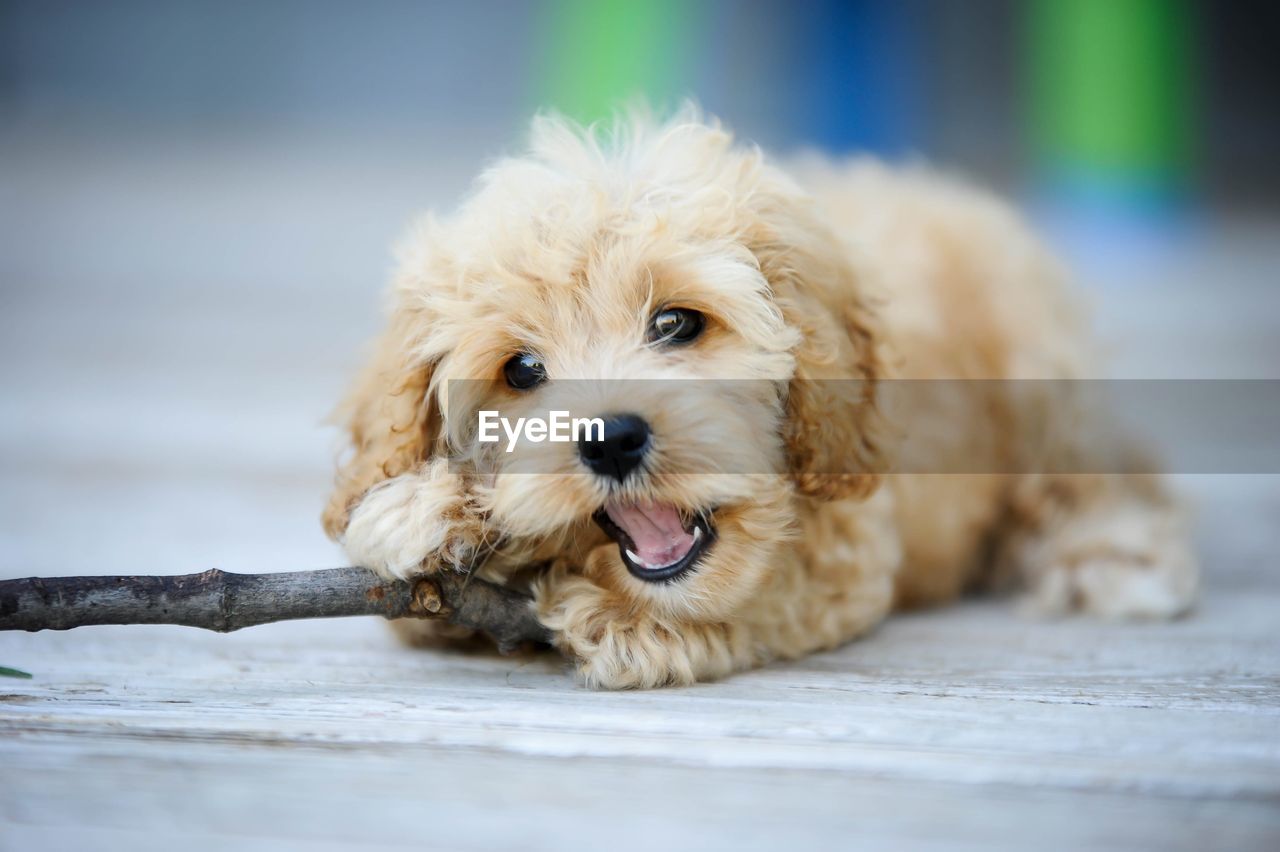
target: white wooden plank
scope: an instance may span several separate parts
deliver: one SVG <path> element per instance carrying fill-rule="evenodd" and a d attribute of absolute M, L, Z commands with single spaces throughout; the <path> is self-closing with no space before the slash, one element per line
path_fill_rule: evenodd
<path fill-rule="evenodd" d="M 18 763 L 5 762 L 5 774 L 22 780 L 5 799 L 5 838 L 28 838 L 43 848 L 70 848 L 68 843 L 178 842 L 190 849 L 218 848 L 233 839 L 238 848 L 264 848 L 277 842 L 323 842 L 326 848 L 560 849 L 573 847 L 621 849 L 773 848 L 792 844 L 968 848 L 1131 848 L 1142 845 L 1169 849 L 1262 848 L 1277 835 L 1268 805 L 1248 800 L 1172 801 L 1148 795 L 1058 791 L 1019 787 L 971 787 L 858 778 L 839 773 L 690 768 L 643 761 L 517 758 L 478 751 L 368 749 L 342 751 L 306 746 L 288 748 L 163 741 L 143 753 L 108 740 L 40 742 L 40 751 L 24 750 Z M 73 832 L 63 834 L 70 800 L 75 803 Z"/>

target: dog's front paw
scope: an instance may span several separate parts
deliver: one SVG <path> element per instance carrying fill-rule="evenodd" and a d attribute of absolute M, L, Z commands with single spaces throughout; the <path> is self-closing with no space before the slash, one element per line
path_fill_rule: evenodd
<path fill-rule="evenodd" d="M 404 578 L 448 569 L 466 571 L 472 566 L 482 541 L 483 524 L 463 495 L 455 476 L 408 474 L 386 480 L 367 492 L 353 510 L 342 543 L 352 563 L 391 577 Z"/>
<path fill-rule="evenodd" d="M 534 590 L 540 622 L 552 630 L 556 646 L 575 660 L 578 673 L 588 687 L 606 689 L 643 689 L 715 679 L 750 665 L 750 644 L 742 627 L 721 623 L 690 623 L 662 619 L 627 605 L 615 595 L 581 576 L 553 577 L 539 583 Z"/>

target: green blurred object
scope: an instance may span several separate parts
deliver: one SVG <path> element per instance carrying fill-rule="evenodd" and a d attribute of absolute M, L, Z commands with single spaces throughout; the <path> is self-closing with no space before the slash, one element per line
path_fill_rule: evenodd
<path fill-rule="evenodd" d="M 554 0 L 548 6 L 544 37 L 545 65 L 538 105 L 549 105 L 580 121 L 589 122 L 608 117 L 618 105 L 640 96 L 658 106 L 682 95 L 689 82 L 689 63 L 695 18 L 701 4 L 669 0 Z"/>
<path fill-rule="evenodd" d="M 24 679 L 31 679 L 33 675 L 24 671 L 4 666 L 0 666 L 0 676 Z"/>
<path fill-rule="evenodd" d="M 1151 190 L 1184 188 L 1191 160 L 1192 67 L 1190 9 L 1183 0 L 1033 0 L 1029 17 L 1032 136 L 1039 161 L 1059 178 L 1114 181 Z"/>

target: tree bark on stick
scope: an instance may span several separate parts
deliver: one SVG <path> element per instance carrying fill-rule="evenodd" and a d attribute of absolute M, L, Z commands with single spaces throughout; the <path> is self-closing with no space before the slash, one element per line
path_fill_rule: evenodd
<path fill-rule="evenodd" d="M 82 626 L 108 624 L 176 624 L 223 632 L 284 620 L 370 615 L 388 618 L 437 618 L 489 634 L 505 652 L 525 643 L 550 643 L 550 633 L 537 621 L 529 597 L 511 589 L 462 575 L 447 572 L 410 581 L 387 580 L 363 568 L 339 568 L 267 574 L 234 574 L 215 569 L 196 574 L 173 576 L 105 576 L 15 579 L 0 581 L 0 630 L 64 630 Z"/>

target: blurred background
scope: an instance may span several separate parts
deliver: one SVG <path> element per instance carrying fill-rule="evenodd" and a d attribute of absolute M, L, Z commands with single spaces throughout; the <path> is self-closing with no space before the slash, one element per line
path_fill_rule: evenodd
<path fill-rule="evenodd" d="M 1280 137 L 1280 112 L 1273 107 L 1279 68 L 1271 46 L 1280 14 L 1266 2 L 1196 3 L 1179 0 L 901 0 L 753 0 L 526 0 L 340 3 L 281 0 L 266 3 L 193 1 L 7 2 L 1 4 L 0 112 L 9 132 L 79 128 L 84 133 L 204 135 L 298 134 L 296 141 L 341 135 L 357 152 L 382 153 L 392 143 L 479 161 L 512 146 L 533 109 L 557 108 L 585 121 L 605 116 L 620 99 L 641 94 L 662 105 L 691 95 L 744 135 L 776 151 L 809 146 L 837 153 L 868 151 L 892 157 L 925 157 L 1008 187 L 1048 185 L 1058 192 L 1159 204 L 1182 198 L 1225 208 L 1268 209 L 1280 193 L 1280 176 L 1267 167 Z"/>
<path fill-rule="evenodd" d="M 486 161 L 518 149 L 530 114 L 550 107 L 590 121 L 637 94 L 662 106 L 691 95 L 743 136 L 783 155 L 804 149 L 929 162 L 1000 190 L 1025 207 L 1079 270 L 1119 376 L 1275 378 L 1280 364 L 1280 203 L 1277 5 L 1159 0 L 755 0 L 569 0 L 334 3 L 298 0 L 117 0 L 112 3 L 2 0 L 0 4 L 0 549 L 10 574 L 100 570 L 176 571 L 213 566 L 243 570 L 314 567 L 340 560 L 315 521 L 328 485 L 336 434 L 321 424 L 376 328 L 391 244 L 413 213 L 451 208 Z"/>

